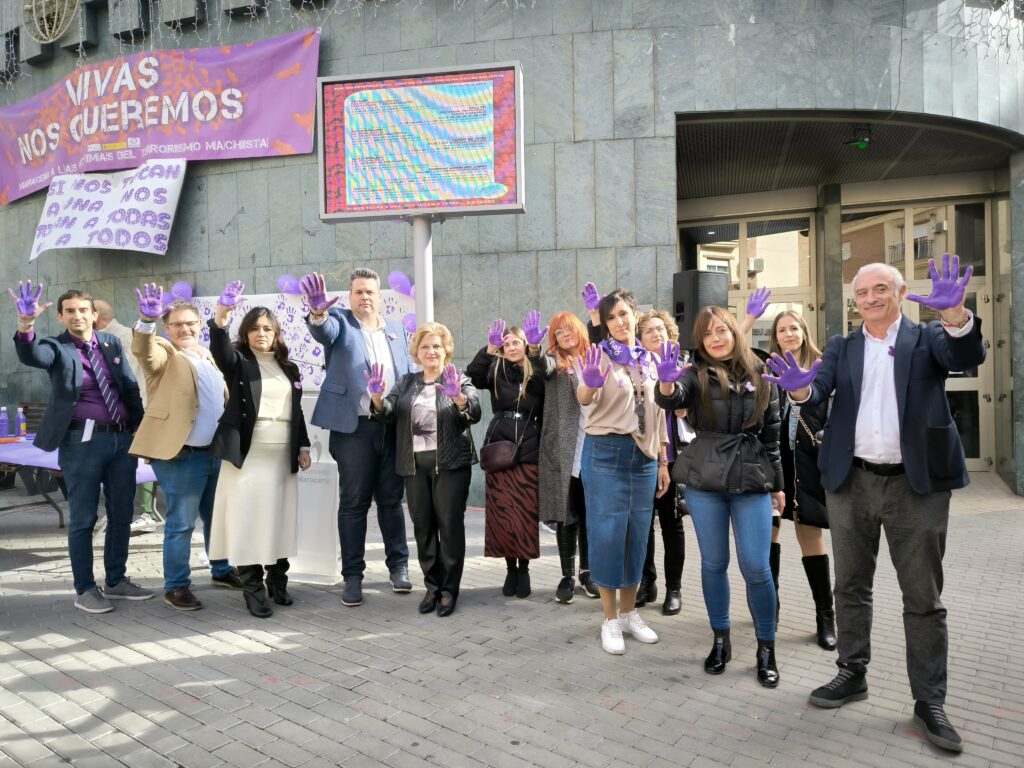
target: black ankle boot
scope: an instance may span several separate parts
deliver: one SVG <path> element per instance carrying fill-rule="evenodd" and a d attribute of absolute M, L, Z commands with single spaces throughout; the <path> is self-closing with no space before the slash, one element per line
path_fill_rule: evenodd
<path fill-rule="evenodd" d="M 287 577 L 273 578 L 268 577 L 266 583 L 266 588 L 269 596 L 277 605 L 290 606 L 294 602 L 287 590 Z"/>
<path fill-rule="evenodd" d="M 704 663 L 704 669 L 706 673 L 714 675 L 722 674 L 725 671 L 727 662 L 731 661 L 731 653 L 730 630 L 726 629 L 723 630 L 714 630 L 714 643 L 712 648 Z"/>
<path fill-rule="evenodd" d="M 835 616 L 833 608 L 833 600 L 830 575 L 829 558 L 826 554 L 801 558 L 803 563 L 816 608 L 816 638 L 819 646 L 827 650 L 834 650 L 836 646 Z"/>
<path fill-rule="evenodd" d="M 759 683 L 764 687 L 773 688 L 777 687 L 780 678 L 775 658 L 774 649 L 774 641 L 768 641 L 758 640 L 757 657 L 757 678 Z"/>
<path fill-rule="evenodd" d="M 781 556 L 781 544 L 777 543 L 770 543 L 769 563 L 772 576 L 772 580 L 775 587 L 776 595 L 776 609 L 775 624 L 776 630 L 778 629 L 780 608 L 779 587 L 780 560 Z"/>
<path fill-rule="evenodd" d="M 516 594 L 516 590 L 518 578 L 518 570 L 515 558 L 506 558 L 507 570 L 507 575 L 502 590 L 502 594 L 508 598 Z"/>
<path fill-rule="evenodd" d="M 531 584 L 529 570 L 529 561 L 525 559 L 520 559 L 518 565 L 518 569 L 516 585 L 514 594 L 518 598 L 522 599 L 528 597 L 531 592 Z"/>
<path fill-rule="evenodd" d="M 267 618 L 273 615 L 273 611 L 268 602 L 266 589 L 262 587 L 255 590 L 247 590 L 243 593 L 245 602 L 250 613 L 254 616 L 260 618 Z"/>

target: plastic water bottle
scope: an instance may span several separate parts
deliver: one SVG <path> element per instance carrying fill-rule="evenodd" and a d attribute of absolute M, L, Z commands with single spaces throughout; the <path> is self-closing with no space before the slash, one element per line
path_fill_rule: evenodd
<path fill-rule="evenodd" d="M 27 434 L 27 423 L 23 408 L 18 407 L 15 422 L 15 426 L 16 436 L 24 438 Z"/>
<path fill-rule="evenodd" d="M 9 417 L 6 407 L 0 407 L 0 437 L 9 437 Z"/>

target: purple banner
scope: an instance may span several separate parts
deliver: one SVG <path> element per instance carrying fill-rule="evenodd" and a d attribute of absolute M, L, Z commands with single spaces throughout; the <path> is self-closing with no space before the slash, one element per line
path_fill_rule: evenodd
<path fill-rule="evenodd" d="M 133 168 L 150 159 L 216 160 L 311 153 L 312 148 L 320 33 L 308 28 L 276 38 L 239 45 L 189 49 L 157 49 L 84 66 L 34 98 L 0 109 L 0 204 L 5 204 L 48 186 L 53 176 L 90 171 Z"/>

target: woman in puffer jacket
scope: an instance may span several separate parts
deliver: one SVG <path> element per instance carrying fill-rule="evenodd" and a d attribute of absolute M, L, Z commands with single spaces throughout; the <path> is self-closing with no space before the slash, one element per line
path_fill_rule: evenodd
<path fill-rule="evenodd" d="M 677 457 L 672 474 L 674 481 L 686 485 L 686 499 L 701 553 L 702 587 L 715 644 L 703 665 L 707 674 L 721 674 L 731 659 L 728 569 L 729 557 L 728 531 L 731 523 L 757 639 L 757 679 L 765 688 L 778 686 L 779 676 L 774 653 L 776 597 L 769 561 L 773 508 L 781 509 L 785 502 L 783 474 L 779 449 L 780 414 L 778 388 L 762 379 L 762 366 L 753 354 L 734 317 L 721 307 L 709 307 L 702 310 L 695 321 L 693 366 L 678 368 L 679 345 L 666 343 L 658 370 L 660 382 L 655 400 L 666 412 L 685 407 L 697 436 Z"/>
<path fill-rule="evenodd" d="M 410 354 L 423 370 L 404 375 L 384 398 L 383 367 L 374 363 L 368 382 L 373 415 L 396 424 L 396 470 L 406 481 L 406 496 L 413 525 L 426 593 L 419 606 L 419 613 L 437 612 L 439 616 L 448 616 L 455 611 L 465 559 L 465 532 L 464 519 L 473 463 L 478 462 L 469 426 L 481 420 L 481 411 L 477 390 L 466 376 L 461 375 L 451 363 L 455 345 L 450 330 L 438 323 L 426 323 L 417 330 L 410 341 Z"/>

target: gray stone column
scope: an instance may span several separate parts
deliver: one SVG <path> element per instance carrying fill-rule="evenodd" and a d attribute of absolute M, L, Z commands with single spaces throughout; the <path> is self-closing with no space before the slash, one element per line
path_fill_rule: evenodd
<path fill-rule="evenodd" d="M 1024 496 L 1024 312 L 1020 308 L 1020 300 L 1017 300 L 1017 310 L 1010 313 L 1013 372 L 1014 405 L 1013 414 L 1014 433 L 1013 437 L 1016 486 L 1014 490 Z M 1017 152 L 1010 156 L 1010 223 L 1012 283 L 1010 301 L 1017 296 L 1024 297 L 1024 152 Z"/>
<path fill-rule="evenodd" d="M 817 230 L 815 264 L 817 276 L 816 302 L 819 310 L 817 336 L 821 347 L 831 336 L 845 333 L 843 291 L 841 211 L 841 185 L 825 185 L 818 189 L 818 206 L 816 210 L 816 226 Z"/>

